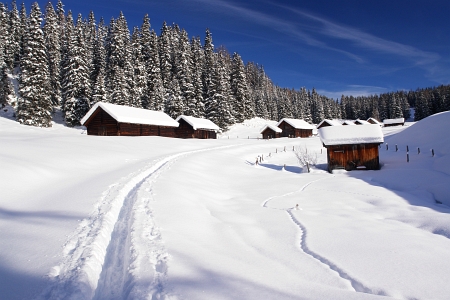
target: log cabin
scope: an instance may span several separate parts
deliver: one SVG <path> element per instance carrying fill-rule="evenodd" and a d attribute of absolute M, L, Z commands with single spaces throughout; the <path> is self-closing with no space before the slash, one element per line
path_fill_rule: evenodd
<path fill-rule="evenodd" d="M 346 121 L 343 121 L 342 125 L 346 125 L 344 126 L 349 125 L 357 125 L 353 122 L 355 121 L 348 120 L 344 120 Z"/>
<path fill-rule="evenodd" d="M 327 148 L 327 156 L 328 170 L 330 173 L 335 169 L 344 169 L 348 171 L 355 170 L 380 170 L 379 155 L 379 145 L 384 142 L 383 134 L 379 125 L 371 124 L 363 126 L 345 126 L 341 127 L 331 126 L 319 129 L 319 133 L 323 146 Z"/>
<path fill-rule="evenodd" d="M 207 119 L 198 118 L 190 116 L 181 115 L 175 120 L 179 123 L 179 127 L 176 129 L 177 137 L 182 138 L 212 139 L 217 139 L 217 132 L 221 130 L 218 126 L 211 121 Z"/>
<path fill-rule="evenodd" d="M 381 126 L 383 126 L 383 123 L 379 122 L 377 119 L 370 117 L 372 118 L 368 118 L 367 121 L 368 122 L 371 124 L 375 124 Z"/>
<path fill-rule="evenodd" d="M 337 120 L 333 120 L 325 119 L 319 123 L 316 128 L 319 129 L 323 127 L 332 126 L 342 126 L 342 124 Z"/>
<path fill-rule="evenodd" d="M 384 119 L 383 121 L 384 127 L 397 126 L 403 126 L 405 121 L 404 118 L 398 118 L 394 119 Z"/>
<path fill-rule="evenodd" d="M 97 102 L 82 119 L 80 123 L 87 128 L 87 135 L 114 136 L 153 136 L 176 137 L 176 129 L 180 124 L 162 111 L 155 111 L 126 106 L 117 105 L 109 103 Z"/>
<path fill-rule="evenodd" d="M 263 139 L 267 139 L 280 138 L 280 135 L 282 131 L 279 127 L 273 126 L 275 125 L 266 124 L 262 129 L 260 133 L 262 134 L 263 138 Z"/>
<path fill-rule="evenodd" d="M 298 119 L 282 118 L 276 126 L 282 130 L 281 134 L 280 132 L 280 137 L 291 137 L 298 138 L 296 137 L 304 138 L 309 137 L 313 135 L 313 129 L 315 129 L 316 128 L 312 125 L 303 120 Z"/>

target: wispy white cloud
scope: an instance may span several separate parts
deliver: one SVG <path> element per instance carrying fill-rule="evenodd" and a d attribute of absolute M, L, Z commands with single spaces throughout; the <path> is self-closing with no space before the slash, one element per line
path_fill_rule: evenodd
<path fill-rule="evenodd" d="M 321 89 L 318 89 L 317 92 L 322 95 L 324 95 L 330 98 L 335 99 L 340 99 L 342 95 L 350 96 L 350 95 L 355 97 L 360 96 L 367 96 L 384 93 L 389 92 L 389 90 L 385 88 L 376 86 L 354 85 L 348 85 L 345 89 L 333 91 Z"/>

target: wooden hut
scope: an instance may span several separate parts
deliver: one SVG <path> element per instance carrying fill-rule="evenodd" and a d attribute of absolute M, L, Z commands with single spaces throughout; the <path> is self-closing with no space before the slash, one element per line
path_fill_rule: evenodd
<path fill-rule="evenodd" d="M 153 136 L 176 137 L 176 133 L 175 129 L 178 127 L 179 123 L 163 112 L 118 105 L 107 103 L 99 102 L 94 105 L 82 119 L 81 124 L 87 127 L 87 135 L 116 136 Z"/>
<path fill-rule="evenodd" d="M 312 136 L 313 134 L 313 129 L 315 129 L 316 128 L 312 125 L 303 120 L 295 119 L 283 118 L 285 119 L 280 120 L 278 124 L 276 126 L 282 130 L 281 134 L 280 132 L 280 137 L 295 137 L 295 138 L 299 137 L 303 138 Z"/>
<path fill-rule="evenodd" d="M 372 118 L 368 118 L 367 121 L 368 122 L 371 124 L 375 124 L 381 126 L 383 126 L 383 123 L 380 122 L 374 118 L 370 117 Z"/>
<path fill-rule="evenodd" d="M 356 120 L 355 120 L 354 124 L 359 125 L 367 125 L 371 124 L 367 121 L 358 119 Z"/>
<path fill-rule="evenodd" d="M 379 125 L 370 124 L 363 126 L 345 126 L 341 127 L 331 126 L 319 129 L 320 138 L 323 144 L 327 149 L 328 170 L 330 173 L 334 169 L 344 169 L 348 171 L 357 169 L 376 170 L 380 169 L 379 158 L 379 146 L 384 140 L 383 134 Z"/>
<path fill-rule="evenodd" d="M 263 138 L 263 139 L 267 139 L 280 138 L 280 135 L 282 131 L 280 128 L 269 124 L 266 124 L 262 129 L 260 133 L 262 134 Z"/>
<path fill-rule="evenodd" d="M 179 123 L 179 127 L 176 129 L 177 137 L 182 138 L 212 139 L 217 139 L 217 132 L 221 129 L 211 121 L 207 119 L 198 118 L 189 116 L 181 115 L 175 120 Z"/>
<path fill-rule="evenodd" d="M 398 118 L 394 119 L 387 119 L 383 120 L 384 127 L 397 126 L 403 126 L 405 121 L 404 118 Z"/>
<path fill-rule="evenodd" d="M 319 129 L 323 127 L 332 126 L 342 126 L 342 125 L 339 121 L 335 120 L 324 119 L 324 120 L 319 123 L 316 128 Z"/>

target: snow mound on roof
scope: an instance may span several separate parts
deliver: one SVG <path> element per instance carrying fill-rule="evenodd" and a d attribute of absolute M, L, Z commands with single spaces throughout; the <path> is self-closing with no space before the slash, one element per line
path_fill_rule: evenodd
<path fill-rule="evenodd" d="M 260 130 L 261 134 L 262 134 L 264 130 L 266 130 L 268 128 L 274 131 L 274 132 L 281 133 L 282 131 L 282 129 L 274 125 L 268 124 L 267 124 Z"/>
<path fill-rule="evenodd" d="M 324 145 L 339 145 L 358 144 L 379 143 L 383 143 L 384 140 L 382 131 L 379 125 L 369 124 L 371 125 L 357 126 L 333 126 L 323 127 L 318 130 L 321 140 Z"/>
<path fill-rule="evenodd" d="M 386 124 L 392 124 L 403 123 L 405 122 L 404 118 L 397 118 L 395 119 L 387 119 L 383 120 L 383 123 Z"/>
<path fill-rule="evenodd" d="M 155 111 L 144 109 L 126 106 L 117 105 L 109 103 L 98 102 L 94 105 L 82 119 L 80 124 L 84 124 L 95 111 L 99 107 L 106 111 L 112 117 L 117 121 L 121 123 L 140 124 L 161 126 L 178 127 L 179 123 L 163 112 L 161 111 Z"/>
<path fill-rule="evenodd" d="M 177 123 L 180 119 L 183 119 L 189 124 L 193 127 L 194 130 L 201 129 L 212 130 L 219 131 L 220 129 L 216 124 L 211 121 L 207 119 L 198 118 L 190 116 L 181 115 L 176 119 Z"/>
<path fill-rule="evenodd" d="M 299 119 L 284 118 L 278 122 L 276 126 L 280 125 L 283 121 L 284 121 L 292 126 L 297 129 L 315 129 L 315 126 L 312 125 L 303 120 Z"/>

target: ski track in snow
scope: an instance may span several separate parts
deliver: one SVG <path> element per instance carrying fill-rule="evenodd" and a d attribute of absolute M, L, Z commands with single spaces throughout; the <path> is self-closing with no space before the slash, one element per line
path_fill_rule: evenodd
<path fill-rule="evenodd" d="M 119 182 L 112 184 L 99 201 L 95 210 L 88 219 L 82 221 L 76 231 L 68 240 L 64 246 L 63 255 L 63 262 L 58 266 L 53 267 L 49 274 L 51 284 L 35 299 L 39 300 L 48 299 L 54 300 L 61 299 L 93 299 L 97 300 L 130 299 L 167 299 L 172 298 L 164 288 L 168 267 L 167 263 L 169 256 L 162 242 L 160 231 L 153 219 L 150 204 L 153 199 L 152 194 L 152 186 L 158 176 L 180 157 L 196 153 L 232 147 L 237 145 L 229 145 L 184 152 L 165 157 L 123 178 Z"/>
<path fill-rule="evenodd" d="M 296 218 L 292 212 L 296 208 L 290 208 L 284 209 L 274 208 L 268 207 L 268 203 L 273 200 L 278 198 L 282 198 L 288 196 L 304 191 L 307 187 L 316 182 L 327 179 L 331 176 L 326 176 L 326 177 L 313 180 L 309 182 L 304 185 L 298 190 L 281 195 L 271 197 L 265 200 L 262 204 L 263 207 L 271 209 L 285 211 L 288 215 L 291 221 L 299 228 L 301 232 L 300 243 L 300 249 L 306 254 L 327 267 L 333 271 L 341 278 L 346 281 L 351 285 L 355 292 L 358 292 L 383 296 L 388 296 L 385 292 L 380 290 L 374 291 L 366 286 L 362 283 L 348 274 L 344 270 L 328 259 L 321 255 L 309 249 L 306 242 L 307 236 L 307 231 L 305 226 Z M 335 177 L 333 174 L 331 177 Z"/>

